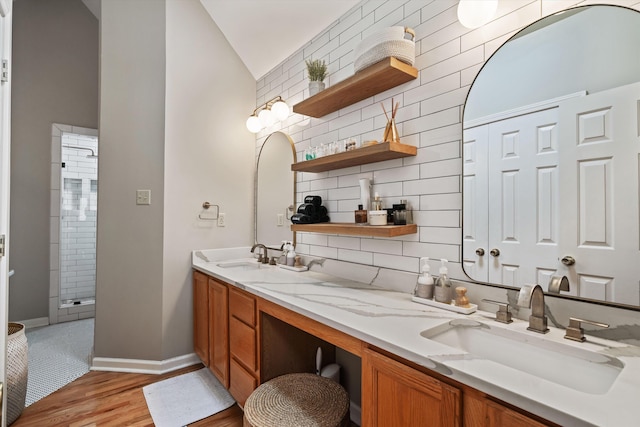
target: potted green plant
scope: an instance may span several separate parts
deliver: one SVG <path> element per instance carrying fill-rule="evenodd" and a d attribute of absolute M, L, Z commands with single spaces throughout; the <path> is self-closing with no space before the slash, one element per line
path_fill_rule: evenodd
<path fill-rule="evenodd" d="M 312 96 L 325 89 L 324 79 L 326 78 L 327 72 L 327 66 L 324 60 L 315 59 L 317 60 L 305 60 L 306 64 L 308 73 L 309 81 L 309 91 L 311 96 Z"/>

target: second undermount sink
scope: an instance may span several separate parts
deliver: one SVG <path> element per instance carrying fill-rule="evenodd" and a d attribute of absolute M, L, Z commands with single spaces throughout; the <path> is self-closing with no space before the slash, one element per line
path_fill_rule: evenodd
<path fill-rule="evenodd" d="M 260 268 L 261 264 L 256 261 L 250 261 L 241 260 L 237 261 L 233 261 L 221 262 L 216 264 L 218 267 L 226 269 L 243 270 L 252 270 Z"/>
<path fill-rule="evenodd" d="M 422 332 L 422 336 L 468 353 L 474 358 L 485 359 L 581 392 L 593 394 L 604 394 L 609 390 L 624 367 L 624 365 L 619 359 L 591 351 L 537 337 L 526 333 L 488 325 L 484 323 L 467 319 L 457 319 Z"/>

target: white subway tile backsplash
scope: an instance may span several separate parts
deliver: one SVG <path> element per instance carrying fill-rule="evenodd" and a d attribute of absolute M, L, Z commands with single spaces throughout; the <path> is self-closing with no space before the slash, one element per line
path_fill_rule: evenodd
<path fill-rule="evenodd" d="M 403 242 L 398 240 L 367 239 L 362 239 L 361 249 L 364 251 L 389 254 L 394 255 L 402 255 L 402 250 Z"/>
<path fill-rule="evenodd" d="M 361 239 L 354 237 L 338 236 L 329 236 L 328 241 L 328 245 L 334 247 L 342 249 L 360 250 L 361 248 Z M 364 242 L 368 239 L 362 239 Z"/>
<path fill-rule="evenodd" d="M 428 257 L 432 259 L 439 259 L 443 258 L 453 262 L 459 262 L 460 245 L 448 244 L 441 244 L 418 242 L 404 242 L 404 257 Z"/>
<path fill-rule="evenodd" d="M 449 176 L 455 175 L 460 176 L 462 172 L 462 165 L 459 158 L 454 158 L 449 160 L 445 160 L 420 164 L 420 178 L 431 178 Z"/>
<path fill-rule="evenodd" d="M 404 123 L 404 131 L 410 134 L 419 133 L 428 130 L 446 126 L 456 123 L 460 123 L 460 107 L 454 107 L 447 110 L 441 111 L 431 114 L 422 116 L 422 117 L 408 121 Z"/>
<path fill-rule="evenodd" d="M 338 249 L 338 259 L 342 261 L 362 264 L 366 264 L 371 265 L 373 262 L 373 253 L 356 250 L 342 249 Z"/>
<path fill-rule="evenodd" d="M 452 193 L 460 191 L 460 176 L 450 176 L 446 177 L 442 177 L 416 180 L 412 181 L 405 181 L 403 184 L 403 188 L 404 194 L 411 195 L 441 194 L 444 193 Z"/>
<path fill-rule="evenodd" d="M 309 254 L 317 257 L 337 259 L 338 249 L 336 248 L 332 248 L 324 246 L 310 246 L 309 250 Z"/>
<path fill-rule="evenodd" d="M 453 194 L 438 194 L 420 195 L 420 210 L 460 210 L 462 207 L 462 197 L 461 193 L 457 193 Z"/>
<path fill-rule="evenodd" d="M 462 241 L 462 235 L 461 228 L 443 227 L 420 227 L 420 242 L 435 243 L 440 243 L 447 244 L 450 242 L 458 241 Z"/>
<path fill-rule="evenodd" d="M 373 173 L 373 181 L 377 184 L 401 181 L 415 180 L 420 178 L 420 171 L 418 165 L 411 166 L 403 166 L 398 168 L 378 170 Z"/>
<path fill-rule="evenodd" d="M 380 267 L 398 270 L 411 271 L 415 268 L 415 259 L 410 257 L 406 257 L 401 255 L 392 255 L 380 253 L 374 253 L 374 264 Z"/>
<path fill-rule="evenodd" d="M 460 212 L 456 210 L 435 210 L 431 211 L 423 210 L 415 210 L 412 212 L 415 224 L 427 224 L 436 227 L 461 227 Z"/>
<path fill-rule="evenodd" d="M 484 62 L 484 50 L 482 46 L 479 46 L 471 50 L 462 52 L 461 54 L 429 66 L 421 71 L 420 75 L 421 83 L 424 84 L 448 75 L 459 72 L 462 69 Z"/>

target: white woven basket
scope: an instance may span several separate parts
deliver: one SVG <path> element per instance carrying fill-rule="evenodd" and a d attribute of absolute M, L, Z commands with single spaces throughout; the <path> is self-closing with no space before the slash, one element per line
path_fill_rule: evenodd
<path fill-rule="evenodd" d="M 367 37 L 360 42 L 354 50 L 354 71 L 356 73 L 368 67 L 389 57 L 393 57 L 412 66 L 415 61 L 415 33 L 411 28 L 399 26 L 395 26 L 382 29 Z"/>
<path fill-rule="evenodd" d="M 6 377 L 7 381 L 7 425 L 13 423 L 21 414 L 25 406 L 26 394 L 28 375 L 28 348 L 27 339 L 25 333 L 25 328 L 23 324 L 9 322 L 8 327 L 7 350 Z"/>

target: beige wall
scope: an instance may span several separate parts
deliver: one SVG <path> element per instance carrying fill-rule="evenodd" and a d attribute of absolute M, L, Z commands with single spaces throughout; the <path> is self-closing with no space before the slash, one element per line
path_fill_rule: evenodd
<path fill-rule="evenodd" d="M 246 130 L 245 120 L 255 107 L 255 81 L 198 0 L 167 1 L 167 32 L 165 169 L 163 331 L 166 338 L 163 343 L 163 359 L 192 352 L 192 305 L 190 252 L 195 249 L 245 246 L 253 244 L 253 192 L 254 136 Z M 214 221 L 198 221 L 197 216 L 204 201 L 220 205 L 220 212 L 226 213 L 226 227 L 218 227 Z"/>
<path fill-rule="evenodd" d="M 12 113 L 11 204 L 11 268 L 17 272 L 10 280 L 9 293 L 9 319 L 20 320 L 48 317 L 49 305 L 49 217 L 51 170 L 51 123 L 59 123 L 91 128 L 98 128 L 98 21 L 79 0 L 21 0 L 13 3 Z"/>
<path fill-rule="evenodd" d="M 161 361 L 193 352 L 190 250 L 251 244 L 254 140 L 244 127 L 245 118 L 255 107 L 255 82 L 197 0 L 166 1 L 150 0 L 102 2 L 101 57 L 101 106 L 100 121 L 101 151 L 98 226 L 98 268 L 95 357 Z M 217 204 L 227 215 L 227 227 L 217 227 L 215 223 L 196 221 L 204 200 Z M 135 189 L 151 189 L 151 206 L 135 206 Z"/>
<path fill-rule="evenodd" d="M 95 356 L 102 357 L 159 360 L 162 346 L 163 259 L 164 157 L 165 51 L 165 5 L 163 1 L 147 0 L 129 1 L 103 1 L 101 13 L 101 50 L 100 153 L 98 201 L 97 277 L 95 341 Z M 137 189 L 151 189 L 151 205 L 135 205 Z"/>

